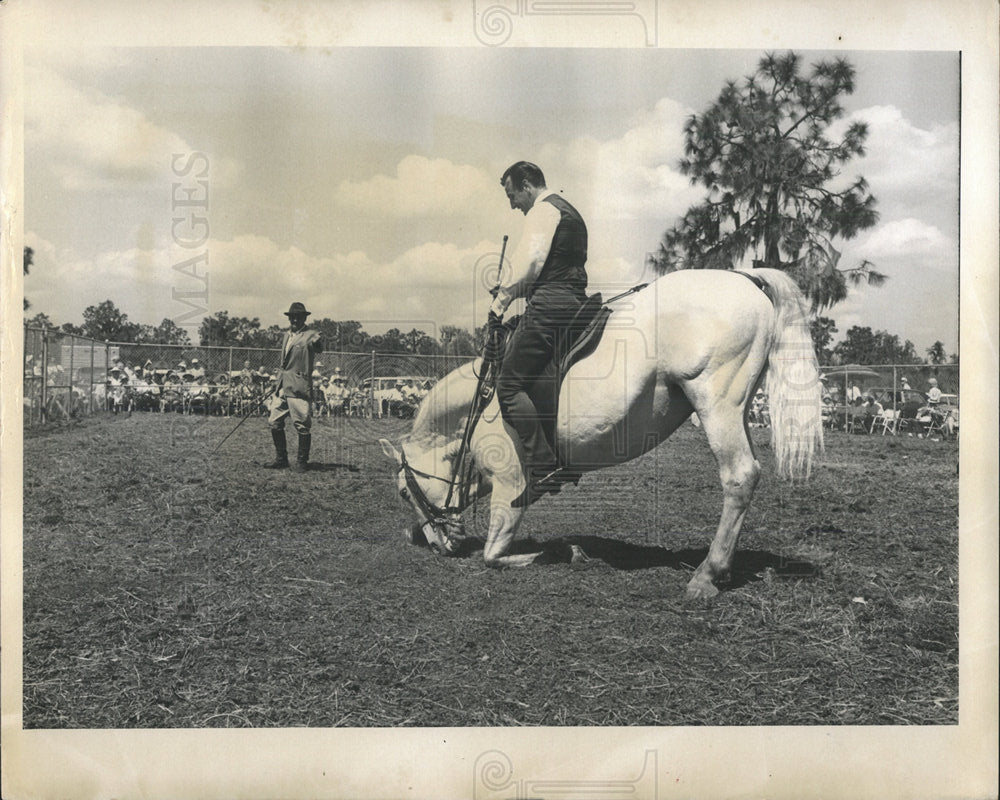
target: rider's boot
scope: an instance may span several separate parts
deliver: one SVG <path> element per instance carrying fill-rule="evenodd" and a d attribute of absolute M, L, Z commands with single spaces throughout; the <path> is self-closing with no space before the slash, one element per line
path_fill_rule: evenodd
<path fill-rule="evenodd" d="M 284 429 L 272 429 L 271 432 L 276 454 L 275 460 L 264 466 L 268 469 L 281 469 L 288 468 L 289 464 L 288 458 L 286 438 Z"/>
<path fill-rule="evenodd" d="M 298 433 L 298 449 L 296 461 L 292 466 L 292 471 L 299 473 L 307 471 L 311 441 L 311 433 Z"/>
<path fill-rule="evenodd" d="M 536 420 L 535 431 L 523 442 L 525 450 L 525 471 L 527 479 L 527 485 L 524 491 L 513 503 L 513 507 L 525 507 L 535 502 L 547 493 L 558 493 L 567 480 L 578 480 L 578 473 L 570 473 L 558 464 L 556 457 L 543 433 L 541 423 Z"/>

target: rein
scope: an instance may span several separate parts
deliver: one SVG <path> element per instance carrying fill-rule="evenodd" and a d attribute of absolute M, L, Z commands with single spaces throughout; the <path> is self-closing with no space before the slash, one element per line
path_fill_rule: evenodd
<path fill-rule="evenodd" d="M 476 390 L 472 399 L 459 449 L 455 457 L 449 483 L 448 493 L 445 502 L 445 511 L 450 512 L 458 508 L 457 513 L 468 506 L 470 499 L 470 487 L 472 483 L 473 462 L 468 457 L 472 435 L 484 410 L 495 394 L 497 373 L 497 363 L 484 357 L 477 378 Z M 504 259 L 508 238 L 504 234 L 499 260 L 499 269 L 503 269 Z M 456 507 L 450 505 L 456 487 L 459 487 L 459 495 Z M 464 466 L 465 472 L 464 480 L 459 481 L 459 475 Z M 494 297 L 500 286 L 498 275 L 498 282 L 493 293 Z"/>
<path fill-rule="evenodd" d="M 400 463 L 396 472 L 403 472 L 407 491 L 428 521 L 436 525 L 447 525 L 454 522 L 465 506 L 459 505 L 450 505 L 451 490 L 457 485 L 461 485 L 463 489 L 461 496 L 467 498 L 469 493 L 467 487 L 472 481 L 457 482 L 452 478 L 445 478 L 418 469 L 409 464 L 401 446 L 400 449 Z M 417 477 L 447 482 L 450 486 L 449 495 L 444 507 L 438 506 L 431 502 L 419 485 Z"/>
<path fill-rule="evenodd" d="M 471 486 L 479 484 L 479 476 L 473 476 L 474 463 L 468 456 L 472 434 L 485 408 L 492 399 L 495 392 L 495 372 L 493 363 L 484 363 L 478 376 L 476 391 L 473 397 L 459 449 L 455 457 L 450 476 L 446 478 L 414 468 L 407 460 L 402 445 L 400 449 L 400 462 L 397 472 L 403 472 L 406 488 L 415 503 L 426 518 L 434 525 L 456 526 L 463 510 L 470 504 Z M 448 483 L 448 492 L 443 506 L 438 506 L 431 501 L 420 487 L 416 477 Z"/>
<path fill-rule="evenodd" d="M 463 510 L 469 505 L 472 486 L 478 484 L 479 478 L 474 475 L 474 462 L 468 457 L 472 435 L 486 407 L 493 398 L 496 390 L 497 364 L 484 359 L 477 380 L 477 386 L 471 402 L 461 442 L 455 458 L 450 476 L 446 478 L 414 468 L 407 460 L 404 451 L 400 447 L 400 464 L 396 471 L 403 473 L 407 491 L 423 515 L 434 525 L 450 527 L 456 525 Z M 436 506 L 419 486 L 417 477 L 448 483 L 448 492 L 443 506 Z M 603 302 L 605 306 L 648 287 L 648 282 L 633 287 Z"/>

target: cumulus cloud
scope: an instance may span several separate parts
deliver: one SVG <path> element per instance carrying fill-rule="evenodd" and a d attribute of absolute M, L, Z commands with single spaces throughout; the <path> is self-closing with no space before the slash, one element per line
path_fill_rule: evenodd
<path fill-rule="evenodd" d="M 174 154 L 190 153 L 195 149 L 179 135 L 154 123 L 142 112 L 91 87 L 82 87 L 72 79 L 49 67 L 35 66 L 26 68 L 25 136 L 38 163 L 50 169 L 66 191 L 104 189 L 121 191 L 123 187 L 154 180 L 171 180 L 171 159 Z M 238 168 L 232 161 L 215 164 L 213 179 L 217 182 L 231 180 Z"/>
<path fill-rule="evenodd" d="M 465 216 L 470 210 L 495 207 L 498 195 L 502 198 L 497 181 L 481 169 L 466 165 L 455 164 L 444 158 L 433 159 L 418 155 L 408 155 L 399 162 L 394 176 L 376 175 L 364 181 L 342 181 L 335 190 L 334 197 L 336 204 L 342 207 L 378 216 L 398 217 L 439 216 Z"/>
<path fill-rule="evenodd" d="M 955 258 L 954 241 L 942 233 L 938 228 L 919 219 L 909 217 L 904 219 L 890 221 L 873 229 L 858 242 L 854 249 L 863 249 L 871 259 L 887 258 L 896 259 L 902 254 L 931 260 L 941 258 L 947 259 L 953 263 Z"/>
<path fill-rule="evenodd" d="M 692 205 L 702 199 L 703 191 L 690 185 L 688 178 L 680 173 L 677 164 L 683 153 L 683 124 L 692 111 L 672 99 L 665 98 L 634 116 L 620 135 L 602 140 L 591 136 L 573 138 L 566 146 L 553 143 L 542 149 L 540 157 L 555 180 L 549 180 L 550 188 L 565 188 L 567 198 L 583 212 L 590 232 L 590 266 L 601 275 L 641 274 L 645 254 L 655 249 L 663 233 Z"/>
<path fill-rule="evenodd" d="M 46 312 L 56 323 L 81 321 L 84 308 L 109 298 L 134 321 L 155 324 L 165 317 L 176 318 L 203 306 L 202 313 L 189 318 L 196 326 L 202 315 L 224 310 L 233 315 L 259 318 L 265 325 L 285 323 L 282 313 L 293 300 L 303 301 L 317 317 L 360 320 L 371 333 L 395 327 L 407 330 L 415 327 L 431 334 L 443 323 L 472 327 L 483 323 L 490 298 L 484 277 L 498 260 L 497 245 L 485 240 L 465 249 L 450 243 L 429 242 L 403 251 L 387 261 L 378 260 L 359 250 L 319 257 L 294 246 L 282 246 L 265 236 L 245 235 L 224 241 L 210 239 L 202 249 L 188 250 L 164 244 L 102 253 L 92 258 L 83 258 L 29 233 L 25 241 L 36 250 L 35 267 L 25 281 L 26 293 L 34 305 L 31 313 Z M 180 263 L 195 256 L 200 259 L 195 268 L 179 269 Z M 176 298 L 177 293 L 187 293 L 189 303 Z"/>
<path fill-rule="evenodd" d="M 361 250 L 319 258 L 292 247 L 282 248 L 260 237 L 239 237 L 230 242 L 211 243 L 212 265 L 211 278 L 212 296 L 233 301 L 232 313 L 274 320 L 280 310 L 274 307 L 298 299 L 310 303 L 317 316 L 342 320 L 355 319 L 376 327 L 424 327 L 435 324 L 472 325 L 471 310 L 489 299 L 477 278 L 482 264 L 488 262 L 497 246 L 485 241 L 465 249 L 450 243 L 426 243 L 406 250 L 387 261 L 375 260 Z M 274 288 L 280 287 L 280 303 Z"/>
<path fill-rule="evenodd" d="M 668 98 L 663 98 L 652 108 L 639 113 L 620 136 L 603 141 L 590 137 L 575 138 L 565 149 L 553 145 L 546 149 L 545 156 L 560 164 L 572 179 L 574 186 L 582 186 L 593 218 L 626 222 L 651 218 L 669 220 L 681 215 L 702 193 L 690 187 L 688 179 L 679 172 L 677 165 L 683 153 L 683 125 L 691 110 Z"/>
<path fill-rule="evenodd" d="M 957 122 L 925 129 L 914 126 L 896 106 L 873 106 L 856 112 L 832 127 L 831 135 L 839 137 L 851 122 L 860 121 L 869 125 L 865 156 L 852 161 L 844 168 L 839 182 L 845 184 L 860 175 L 865 177 L 878 202 L 877 207 L 884 220 L 900 217 L 939 218 L 953 218 L 957 232 L 959 131 Z"/>

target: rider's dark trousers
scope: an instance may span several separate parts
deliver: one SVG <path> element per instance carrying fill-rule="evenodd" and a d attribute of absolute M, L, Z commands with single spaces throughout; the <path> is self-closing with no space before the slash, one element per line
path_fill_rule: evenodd
<path fill-rule="evenodd" d="M 515 429 L 525 449 L 526 465 L 530 471 L 543 472 L 556 468 L 556 459 L 538 420 L 538 411 L 527 392 L 555 355 L 560 355 L 564 345 L 564 332 L 586 298 L 583 293 L 559 286 L 543 286 L 536 290 L 527 304 L 525 312 L 513 335 L 498 377 L 497 395 L 505 420 Z"/>

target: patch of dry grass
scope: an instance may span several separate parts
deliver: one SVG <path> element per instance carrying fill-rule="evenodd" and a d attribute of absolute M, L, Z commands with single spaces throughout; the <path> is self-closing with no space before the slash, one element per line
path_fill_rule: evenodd
<path fill-rule="evenodd" d="M 95 418 L 71 427 L 29 435 L 25 443 L 24 713 L 26 727 L 448 726 L 570 725 L 951 724 L 957 722 L 957 449 L 950 443 L 834 434 L 810 484 L 793 485 L 774 478 L 764 437 L 757 443 L 766 470 L 746 526 L 731 587 L 709 606 L 684 603 L 683 589 L 715 530 L 721 499 L 714 462 L 700 431 L 687 426 L 661 448 L 632 464 L 585 477 L 579 487 L 540 502 L 527 516 L 522 537 L 550 551 L 552 563 L 523 570 L 487 571 L 479 554 L 448 560 L 406 545 L 399 532 L 411 518 L 396 500 L 389 466 L 374 440 L 403 433 L 400 422 L 320 422 L 313 439 L 317 470 L 302 476 L 257 468 L 271 454 L 263 421 L 250 420 L 214 457 L 209 452 L 233 421 L 136 414 L 131 418 Z M 567 544 L 580 544 L 592 559 L 581 566 L 563 558 Z M 483 531 L 482 510 L 469 514 L 472 530 Z"/>

